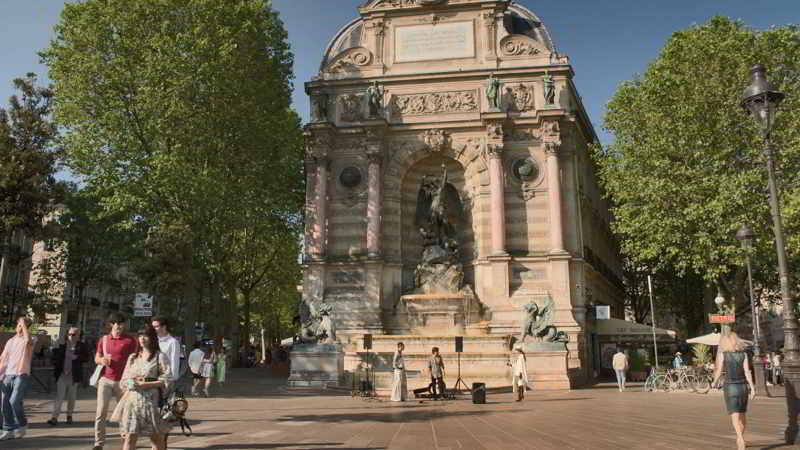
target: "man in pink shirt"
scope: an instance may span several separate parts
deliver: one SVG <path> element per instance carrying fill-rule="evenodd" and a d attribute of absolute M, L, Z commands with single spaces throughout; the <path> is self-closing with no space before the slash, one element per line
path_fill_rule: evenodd
<path fill-rule="evenodd" d="M 120 381 L 129 356 L 137 350 L 136 340 L 131 336 L 124 333 L 125 327 L 125 321 L 122 315 L 118 313 L 112 313 L 109 317 L 107 322 L 111 329 L 109 334 L 98 340 L 95 361 L 99 365 L 104 366 L 103 374 L 96 386 L 98 392 L 95 425 L 95 444 L 92 450 L 102 450 L 105 443 L 107 418 L 111 397 L 115 398 L 118 403 L 121 398 L 122 392 Z"/>
<path fill-rule="evenodd" d="M 16 327 L 16 334 L 6 344 L 0 358 L 0 375 L 2 375 L 2 385 L 0 389 L 2 393 L 3 430 L 0 434 L 0 441 L 24 437 L 27 430 L 27 421 L 24 413 L 23 402 L 24 395 L 30 383 L 31 362 L 33 354 L 34 339 L 29 335 L 27 319 L 23 316 L 18 319 Z"/>

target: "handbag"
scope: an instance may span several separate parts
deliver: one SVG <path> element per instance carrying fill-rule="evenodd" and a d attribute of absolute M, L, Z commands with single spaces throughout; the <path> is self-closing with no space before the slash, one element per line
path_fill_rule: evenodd
<path fill-rule="evenodd" d="M 174 426 L 176 423 L 180 425 L 182 433 L 187 437 L 192 435 L 192 429 L 184 415 L 188 409 L 188 402 L 182 392 L 178 390 L 173 391 L 169 396 L 165 395 L 164 388 L 159 387 L 159 391 L 158 406 L 161 418 L 171 426 Z M 158 364 L 158 370 L 159 378 L 161 375 L 160 364 Z"/>
<path fill-rule="evenodd" d="M 89 381 L 90 386 L 96 387 L 99 381 L 102 376 L 105 366 L 99 363 L 96 367 L 94 372 L 91 377 Z M 107 348 L 108 338 L 107 334 L 103 339 L 103 354 L 105 357 L 108 353 Z"/>

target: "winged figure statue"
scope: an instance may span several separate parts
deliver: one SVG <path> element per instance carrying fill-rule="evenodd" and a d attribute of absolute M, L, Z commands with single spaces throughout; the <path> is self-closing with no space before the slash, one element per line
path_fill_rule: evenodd
<path fill-rule="evenodd" d="M 552 325 L 554 321 L 555 307 L 553 300 L 548 296 L 543 302 L 541 306 L 534 302 L 531 302 L 523 306 L 526 315 L 521 332 L 520 341 L 524 341 L 526 337 L 531 336 L 533 339 L 548 342 L 568 342 L 568 335 L 562 331 L 558 331 L 556 327 Z"/>
<path fill-rule="evenodd" d="M 451 240 L 455 238 L 455 228 L 461 223 L 463 206 L 458 191 L 448 180 L 447 168 L 442 164 L 443 173 L 441 179 L 428 176 L 424 176 L 418 194 L 415 224 L 420 230 L 426 240 L 426 244 L 437 245 L 444 248 L 451 244 Z"/>

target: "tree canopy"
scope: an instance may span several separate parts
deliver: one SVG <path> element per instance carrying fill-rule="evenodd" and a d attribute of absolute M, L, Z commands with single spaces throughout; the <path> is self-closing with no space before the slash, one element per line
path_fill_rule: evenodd
<path fill-rule="evenodd" d="M 137 265 L 152 283 L 144 287 L 152 291 L 164 289 L 161 299 L 180 297 L 181 304 L 196 306 L 174 310 L 189 320 L 201 313 L 217 321 L 219 336 L 235 332 L 227 325 L 238 321 L 237 298 L 241 293 L 242 268 L 252 268 L 247 250 L 262 251 L 297 239 L 303 195 L 302 140 L 299 117 L 290 109 L 293 59 L 282 22 L 267 0 L 143 0 L 129 3 L 92 0 L 65 5 L 54 39 L 42 55 L 54 84 L 56 120 L 64 127 L 64 143 L 69 165 L 101 198 L 107 214 L 125 214 L 129 227 L 142 227 L 147 231 L 150 263 Z M 295 283 L 300 272 L 285 276 L 277 259 L 264 259 L 267 269 L 254 272 L 261 281 Z M 172 256 L 152 246 L 170 241 L 179 252 Z"/>
<path fill-rule="evenodd" d="M 605 127 L 614 134 L 614 142 L 596 152 L 601 181 L 613 203 L 614 231 L 622 237 L 623 253 L 635 263 L 656 270 L 699 275 L 722 286 L 724 295 L 731 295 L 744 305 L 744 253 L 735 237 L 736 231 L 745 223 L 758 234 L 753 254 L 765 281 L 776 287 L 774 242 L 767 200 L 767 173 L 765 168 L 762 137 L 754 122 L 739 104 L 745 87 L 749 84 L 749 71 L 757 62 L 767 67 L 770 81 L 787 95 L 772 137 L 778 151 L 785 220 L 790 237 L 789 255 L 796 260 L 800 252 L 797 234 L 800 218 L 800 65 L 800 31 L 794 26 L 771 28 L 765 31 L 754 30 L 737 21 L 715 16 L 706 24 L 675 32 L 644 73 L 620 85 L 608 105 Z"/>

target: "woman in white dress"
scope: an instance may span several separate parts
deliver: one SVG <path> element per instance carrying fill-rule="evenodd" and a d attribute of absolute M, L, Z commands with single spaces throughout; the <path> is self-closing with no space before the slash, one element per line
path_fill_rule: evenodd
<path fill-rule="evenodd" d="M 514 354 L 516 355 L 512 367 L 512 391 L 517 394 L 516 401 L 522 401 L 524 398 L 524 393 L 529 383 L 526 365 L 526 357 L 522 347 L 516 347 Z"/>
<path fill-rule="evenodd" d="M 159 407 L 159 389 L 169 389 L 169 365 L 167 356 L 160 352 L 158 337 L 152 325 L 138 331 L 138 351 L 129 357 L 121 379 L 120 384 L 124 392 L 110 419 L 120 423 L 120 432 L 123 438 L 122 450 L 132 450 L 136 448 L 137 438 L 141 435 L 149 436 L 155 449 L 160 450 L 166 449 L 165 437 L 170 428 L 169 424 L 161 418 Z"/>
<path fill-rule="evenodd" d="M 404 344 L 400 341 L 397 345 L 397 351 L 394 353 L 392 367 L 393 365 L 394 375 L 392 388 L 391 401 L 396 402 L 405 401 L 407 398 L 407 380 L 402 353 L 404 349 Z"/>

